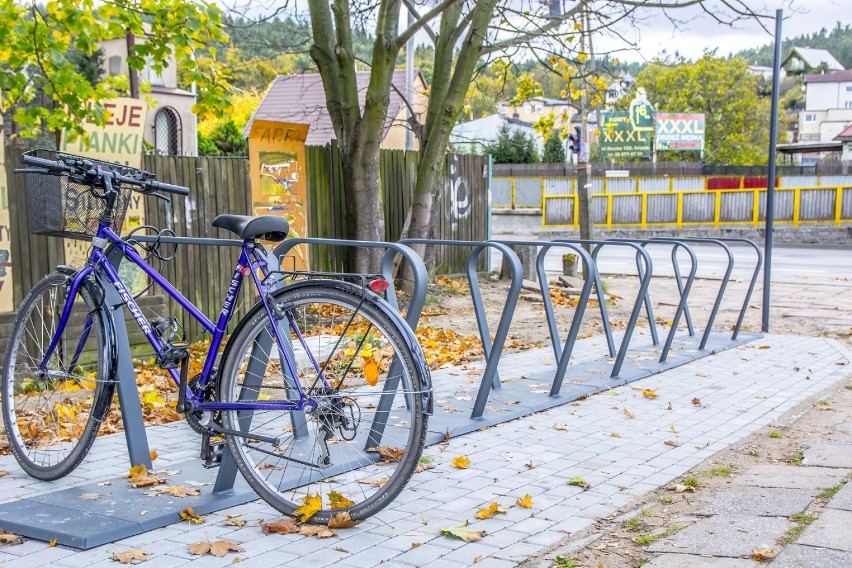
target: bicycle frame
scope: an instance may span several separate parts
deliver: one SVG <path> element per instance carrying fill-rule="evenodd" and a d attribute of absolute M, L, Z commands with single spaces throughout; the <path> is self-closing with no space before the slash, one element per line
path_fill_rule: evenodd
<path fill-rule="evenodd" d="M 265 279 L 268 275 L 268 263 L 259 251 L 264 250 L 251 239 L 245 239 L 219 315 L 215 323 L 205 315 L 162 276 L 146 263 L 136 251 L 106 224 L 101 222 L 86 266 L 78 272 L 71 283 L 57 329 L 38 370 L 44 371 L 48 362 L 69 319 L 77 292 L 86 278 L 93 274 L 102 274 L 114 286 L 122 301 L 157 354 L 161 354 L 164 346 L 119 276 L 117 269 L 108 260 L 104 245 L 112 246 L 120 250 L 123 256 L 141 269 L 212 335 L 211 343 L 199 378 L 200 393 L 211 379 L 216 356 L 222 344 L 228 324 L 232 318 L 235 301 L 245 277 L 250 274 L 263 304 L 270 322 L 280 321 L 269 304 L 268 295 L 273 289 L 258 276 L 259 270 Z M 184 397 L 189 408 L 196 411 L 263 410 L 303 411 L 316 409 L 318 403 L 306 394 L 297 378 L 295 366 L 288 353 L 279 347 L 289 343 L 289 339 L 282 336 L 280 325 L 272 325 L 273 331 L 279 350 L 279 357 L 286 369 L 298 394 L 298 399 L 282 401 L 242 401 L 238 403 L 206 402 L 188 385 Z M 330 386 L 312 353 L 309 357 L 326 389 Z M 311 353 L 296 326 L 288 319 L 288 323 L 307 353 Z M 167 369 L 175 385 L 180 385 L 180 376 L 177 369 Z M 85 343 L 89 328 L 87 324 L 77 350 Z"/>

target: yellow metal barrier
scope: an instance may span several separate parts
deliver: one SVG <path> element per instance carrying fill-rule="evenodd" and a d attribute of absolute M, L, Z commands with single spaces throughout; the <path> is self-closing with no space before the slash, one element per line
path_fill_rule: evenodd
<path fill-rule="evenodd" d="M 758 227 L 762 222 L 760 209 L 761 203 L 765 201 L 766 189 L 733 189 L 729 190 L 713 190 L 642 192 L 638 223 L 624 223 L 615 218 L 613 205 L 617 200 L 636 197 L 637 193 L 599 193 L 592 196 L 592 200 L 606 200 L 606 210 L 602 223 L 595 223 L 596 226 L 608 229 L 624 227 L 637 227 L 641 228 L 674 226 L 679 229 L 685 226 L 751 226 Z M 839 226 L 844 223 L 852 223 L 852 210 L 844 217 L 844 190 L 852 190 L 852 186 L 837 186 L 833 187 L 813 187 L 779 188 L 775 190 L 777 202 L 789 203 L 789 208 L 785 205 L 784 210 L 779 212 L 775 223 L 788 223 L 795 227 L 805 224 L 821 224 L 829 223 Z M 542 195 L 542 228 L 578 228 L 579 217 L 578 213 L 577 196 L 572 187 L 572 194 Z M 834 208 L 827 212 L 824 219 L 802 219 L 802 204 L 808 193 L 834 191 Z M 649 221 L 649 199 L 656 196 L 676 196 L 675 215 L 673 219 L 661 221 Z M 702 220 L 685 220 L 684 201 L 691 196 L 713 196 L 712 208 Z M 723 201 L 726 196 L 734 196 L 738 194 L 745 195 L 744 201 L 751 203 L 751 212 L 743 209 L 742 216 L 748 218 L 744 220 L 732 220 L 723 216 Z M 556 200 L 563 200 L 571 209 L 570 222 L 548 221 L 548 214 Z"/>

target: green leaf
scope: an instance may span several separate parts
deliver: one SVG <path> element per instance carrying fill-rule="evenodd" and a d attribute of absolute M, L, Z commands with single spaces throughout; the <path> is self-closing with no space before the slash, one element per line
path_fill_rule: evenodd
<path fill-rule="evenodd" d="M 469 543 L 481 540 L 487 532 L 483 530 L 478 531 L 467 528 L 468 524 L 467 519 L 466 521 L 462 524 L 440 529 L 441 534 L 447 536 L 458 538 Z"/>

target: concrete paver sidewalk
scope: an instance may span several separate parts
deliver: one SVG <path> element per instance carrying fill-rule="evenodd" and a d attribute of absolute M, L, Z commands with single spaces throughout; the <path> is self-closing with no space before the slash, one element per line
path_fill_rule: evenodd
<path fill-rule="evenodd" d="M 260 500 L 210 515 L 202 525 L 179 523 L 84 552 L 31 540 L 19 545 L 0 548 L 0 560 L 7 566 L 116 566 L 111 554 L 136 546 L 152 553 L 145 567 L 230 565 L 238 555 L 242 566 L 275 566 L 297 560 L 311 566 L 455 566 L 512 567 L 654 489 L 670 483 L 710 456 L 773 421 L 796 404 L 846 378 L 850 367 L 835 364 L 852 358 L 847 349 L 831 339 L 770 336 L 751 344 L 725 351 L 599 395 L 461 437 L 426 450 L 436 468 L 415 475 L 408 487 L 388 508 L 355 528 L 340 530 L 337 538 L 320 540 L 296 535 L 263 535 L 257 522 L 281 516 Z M 0 480 L 0 501 L 121 475 L 128 467 L 123 435 L 100 438 L 85 463 L 65 480 L 48 484 L 27 478 L 10 456 L 0 458 L 0 468 L 11 473 Z M 178 424 L 148 428 L 150 445 L 159 452 L 158 469 L 195 457 L 198 442 L 187 426 Z M 500 377 L 522 379 L 523 373 L 553 364 L 550 350 L 538 350 L 504 356 Z M 227 539 L 240 543 L 245 551 L 220 558 L 191 556 L 187 544 L 203 540 Z M 470 543 L 440 535 L 439 529 L 468 520 L 472 529 L 488 531 L 482 541 Z M 473 513 L 496 500 L 508 513 L 477 522 Z M 436 385 L 458 380 L 459 368 L 435 373 Z M 458 454 L 470 457 L 471 467 L 460 471 L 449 464 Z M 226 515 L 241 515 L 246 527 L 225 526 Z M 534 502 L 531 510 L 515 506 L 515 501 L 528 493 Z M 591 486 L 587 489 L 566 483 L 578 475 Z M 656 389 L 658 399 L 642 397 L 642 388 Z M 845 504 L 831 514 L 852 515 Z M 578 349 L 578 361 L 589 355 L 586 350 Z M 569 430 L 555 429 L 553 424 L 566 424 Z"/>

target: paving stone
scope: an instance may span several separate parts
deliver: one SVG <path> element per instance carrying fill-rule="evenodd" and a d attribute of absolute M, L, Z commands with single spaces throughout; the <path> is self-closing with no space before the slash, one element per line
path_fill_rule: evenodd
<path fill-rule="evenodd" d="M 648 548 L 649 552 L 670 552 L 738 558 L 751 555 L 753 549 L 773 544 L 790 526 L 789 520 L 782 518 L 751 516 L 740 516 L 736 517 L 714 517 L 703 519 L 671 536 L 654 543 Z"/>
<path fill-rule="evenodd" d="M 733 485 L 743 485 L 761 487 L 816 489 L 830 487 L 841 481 L 845 476 L 847 471 L 829 468 L 807 467 L 801 467 L 785 465 L 756 465 L 734 478 Z"/>
<path fill-rule="evenodd" d="M 762 565 L 760 563 L 750 560 L 729 558 L 707 557 L 683 554 L 677 554 L 669 553 L 660 556 L 643 565 L 643 568 L 750 568 Z"/>
<path fill-rule="evenodd" d="M 852 468 L 852 437 L 848 436 L 844 436 L 835 443 L 816 443 L 804 450 L 804 457 L 809 466 L 815 466 L 845 468 Z"/>
<path fill-rule="evenodd" d="M 777 516 L 789 517 L 806 509 L 818 492 L 816 489 L 797 489 L 754 487 L 745 488 L 740 486 L 720 489 L 711 497 L 697 496 L 698 507 L 695 513 L 699 515 L 738 515 Z"/>
<path fill-rule="evenodd" d="M 830 501 L 827 505 L 828 508 L 845 510 L 848 511 L 852 511 L 852 483 L 847 482 Z"/>
<path fill-rule="evenodd" d="M 852 553 L 795 544 L 786 547 L 771 564 L 772 568 L 847 568 L 852 565 Z"/>
<path fill-rule="evenodd" d="M 852 553 L 852 512 L 833 509 L 826 509 L 815 522 L 806 529 L 799 538 L 798 543 L 815 547 L 828 548 Z"/>

